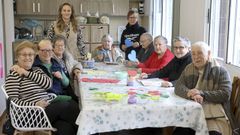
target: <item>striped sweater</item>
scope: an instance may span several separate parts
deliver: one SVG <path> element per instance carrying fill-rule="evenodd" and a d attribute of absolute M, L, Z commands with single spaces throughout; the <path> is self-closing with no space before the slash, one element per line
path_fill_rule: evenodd
<path fill-rule="evenodd" d="M 50 100 L 48 94 L 47 89 L 51 88 L 52 84 L 52 80 L 39 68 L 35 68 L 30 70 L 27 76 L 19 76 L 19 74 L 17 72 L 13 71 L 8 74 L 5 85 L 6 91 L 8 95 L 13 101 L 19 105 L 23 105 L 28 106 L 26 105 L 34 106 L 36 103 L 37 102 L 44 99 L 46 100 Z"/>

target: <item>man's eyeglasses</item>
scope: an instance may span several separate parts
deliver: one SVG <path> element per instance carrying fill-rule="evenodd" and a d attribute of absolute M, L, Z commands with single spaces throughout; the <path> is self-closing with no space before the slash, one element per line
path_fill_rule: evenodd
<path fill-rule="evenodd" d="M 182 50 L 186 47 L 183 46 L 176 47 L 178 46 L 176 46 L 172 47 L 176 50 L 179 50 L 177 49 Z"/>
<path fill-rule="evenodd" d="M 24 52 L 23 54 L 19 54 L 20 56 L 25 57 L 34 57 L 36 55 L 33 53 L 25 54 Z"/>
<path fill-rule="evenodd" d="M 40 49 L 41 52 L 46 53 L 51 53 L 52 51 L 53 50 L 44 49 Z"/>

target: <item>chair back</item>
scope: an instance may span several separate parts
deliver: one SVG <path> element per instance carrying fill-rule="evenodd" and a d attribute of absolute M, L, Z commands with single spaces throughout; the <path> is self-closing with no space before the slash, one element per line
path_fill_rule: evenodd
<path fill-rule="evenodd" d="M 42 108 L 38 106 L 21 106 L 17 105 L 14 101 L 11 100 L 9 106 L 9 114 L 11 119 L 11 123 L 13 127 L 19 131 L 43 131 L 47 130 L 52 131 L 56 131 L 56 129 L 52 127 L 52 126 L 43 108 Z M 5 89 L 5 85 L 3 85 L 1 86 L 3 93 L 4 93 L 6 98 L 8 99 L 9 97 Z"/>
<path fill-rule="evenodd" d="M 239 104 L 240 100 L 240 78 L 236 76 L 234 76 L 232 86 L 232 93 L 230 99 L 230 104 L 231 110 L 233 113 L 234 115 L 235 113 L 238 107 L 239 109 L 240 105 L 240 102 Z"/>

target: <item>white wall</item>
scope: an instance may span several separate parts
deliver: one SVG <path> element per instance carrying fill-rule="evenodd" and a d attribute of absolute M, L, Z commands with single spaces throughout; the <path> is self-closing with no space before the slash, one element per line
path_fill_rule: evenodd
<path fill-rule="evenodd" d="M 207 41 L 207 34 L 206 36 L 207 30 L 207 26 L 208 28 L 207 21 L 207 10 L 208 0 L 181 0 L 180 7 L 180 18 L 179 31 L 179 35 L 187 37 L 193 42 L 200 41 Z"/>

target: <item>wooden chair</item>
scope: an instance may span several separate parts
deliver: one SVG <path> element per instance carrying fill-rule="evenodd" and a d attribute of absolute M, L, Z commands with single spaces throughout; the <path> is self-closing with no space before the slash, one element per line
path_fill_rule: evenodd
<path fill-rule="evenodd" d="M 232 86 L 232 91 L 230 99 L 230 104 L 225 107 L 225 110 L 227 114 L 230 121 L 233 132 L 233 135 L 240 135 L 240 78 L 236 76 L 234 76 Z"/>
<path fill-rule="evenodd" d="M 20 134 L 24 134 L 25 132 L 40 131 L 48 134 L 49 135 L 53 134 L 52 133 L 52 131 L 56 131 L 56 129 L 52 127 L 52 126 L 43 108 L 42 108 L 38 106 L 20 106 L 15 103 L 12 101 L 10 101 L 9 108 L 9 116 L 11 119 L 11 123 L 14 128 L 15 128 L 14 135 Z M 2 90 L 7 100 L 9 97 L 6 92 L 5 89 L 4 85 L 1 86 Z M 50 95 L 50 98 L 54 98 L 57 96 L 53 95 Z"/>

